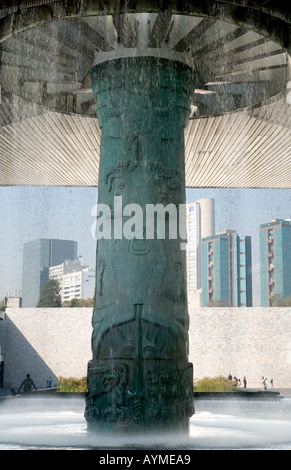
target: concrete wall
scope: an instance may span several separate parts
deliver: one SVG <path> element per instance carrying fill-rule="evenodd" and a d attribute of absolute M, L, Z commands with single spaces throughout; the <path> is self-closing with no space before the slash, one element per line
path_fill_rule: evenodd
<path fill-rule="evenodd" d="M 275 387 L 282 388 L 291 388 L 291 308 L 204 308 L 190 311 L 190 361 L 194 364 L 194 378 L 213 377 L 219 375 L 227 376 L 229 372 L 242 379 L 246 374 L 249 387 L 261 387 L 261 376 L 274 379 Z M 19 386 L 26 373 L 30 373 L 38 387 L 44 387 L 50 374 L 55 382 L 58 376 L 84 377 L 87 373 L 87 363 L 91 358 L 92 308 L 62 309 L 6 309 L 6 320 L 0 322 L 0 343 L 5 365 L 4 376 L 4 386 Z"/>
<path fill-rule="evenodd" d="M 212 377 L 219 375 L 226 376 L 230 373 L 241 379 L 246 375 L 249 387 L 261 387 L 261 376 L 267 377 L 269 382 L 273 377 L 275 387 L 282 388 L 291 387 L 291 308 L 205 308 L 190 311 L 190 360 L 194 365 L 194 374 L 197 379 L 206 376 Z"/>
<path fill-rule="evenodd" d="M 37 387 L 45 387 L 47 378 L 51 376 L 54 384 L 59 376 L 80 378 L 87 375 L 87 363 L 91 358 L 91 328 L 92 308 L 29 309 L 23 308 L 21 309 L 6 309 L 6 321 L 0 322 L 0 330 L 4 325 L 6 330 L 4 339 L 0 339 L 4 356 L 4 386 L 18 387 L 27 374 L 30 373 Z"/>

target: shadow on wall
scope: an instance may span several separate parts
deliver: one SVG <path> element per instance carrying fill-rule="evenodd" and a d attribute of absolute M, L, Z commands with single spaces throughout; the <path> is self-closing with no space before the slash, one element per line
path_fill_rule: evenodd
<path fill-rule="evenodd" d="M 2 353 L 4 356 L 4 387 L 12 387 L 17 389 L 26 377 L 26 374 L 30 374 L 37 388 L 46 388 L 48 377 L 52 377 L 52 386 L 56 386 L 58 379 L 51 369 L 11 320 L 10 318 L 6 316 L 5 323 L 6 336 L 3 338 L 2 349 Z"/>

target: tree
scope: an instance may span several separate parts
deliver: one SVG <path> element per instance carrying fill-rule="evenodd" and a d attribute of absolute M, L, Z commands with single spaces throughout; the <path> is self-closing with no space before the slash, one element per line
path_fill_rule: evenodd
<path fill-rule="evenodd" d="M 60 288 L 59 283 L 58 281 L 54 279 L 49 279 L 44 285 L 38 302 L 37 305 L 38 308 L 42 307 L 49 308 L 56 308 L 61 307 L 61 303 Z"/>

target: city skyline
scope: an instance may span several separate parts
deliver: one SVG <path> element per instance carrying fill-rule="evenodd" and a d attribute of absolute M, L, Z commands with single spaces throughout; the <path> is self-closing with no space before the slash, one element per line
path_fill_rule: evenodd
<path fill-rule="evenodd" d="M 0 209 L 0 216 L 2 222 L 0 256 L 0 299 L 4 298 L 4 293 L 8 290 L 12 296 L 22 288 L 22 265 L 23 243 L 40 238 L 73 239 L 78 242 L 79 250 L 78 255 L 84 256 L 86 265 L 95 267 L 96 247 L 96 241 L 92 236 L 91 230 L 95 220 L 94 210 L 98 195 L 98 189 L 94 187 L 20 187 L 0 187 L 1 204 Z M 187 189 L 187 203 L 203 198 L 215 198 L 216 233 L 229 228 L 240 234 L 252 236 L 253 258 L 253 289 L 254 293 L 253 306 L 260 306 L 259 287 L 260 281 L 259 242 L 259 228 L 261 224 L 267 223 L 273 218 L 287 219 L 291 217 L 291 191 L 283 189 L 231 189 L 205 188 L 201 189 Z"/>

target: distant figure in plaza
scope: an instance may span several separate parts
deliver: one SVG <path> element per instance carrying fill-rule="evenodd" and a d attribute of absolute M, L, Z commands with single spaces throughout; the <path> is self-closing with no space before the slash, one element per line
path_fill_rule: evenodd
<path fill-rule="evenodd" d="M 267 386 L 268 380 L 269 379 L 265 378 L 264 385 L 264 389 L 267 390 Z"/>
<path fill-rule="evenodd" d="M 30 377 L 30 374 L 27 374 L 26 378 L 22 383 L 19 388 L 18 392 L 19 394 L 21 389 L 23 386 L 23 393 L 31 393 L 32 391 L 32 387 L 34 387 L 37 392 L 37 389 L 33 381 Z"/>
<path fill-rule="evenodd" d="M 244 375 L 243 382 L 243 388 L 247 388 L 247 380 L 245 376 Z"/>
<path fill-rule="evenodd" d="M 228 378 L 228 380 L 232 381 L 232 377 L 231 373 L 229 373 Z"/>
<path fill-rule="evenodd" d="M 272 378 L 270 381 L 270 390 L 274 390 L 274 383 Z"/>
<path fill-rule="evenodd" d="M 47 381 L 47 388 L 52 388 L 52 379 L 50 376 Z"/>

